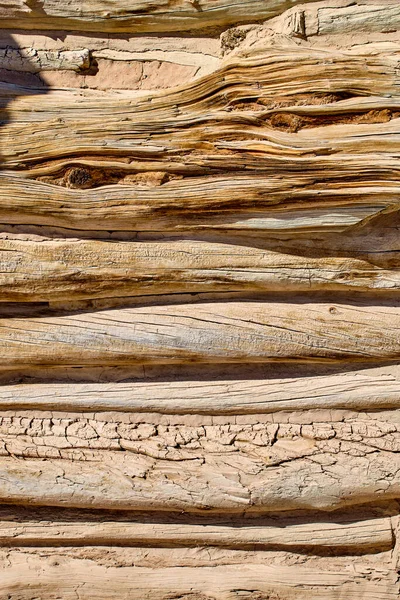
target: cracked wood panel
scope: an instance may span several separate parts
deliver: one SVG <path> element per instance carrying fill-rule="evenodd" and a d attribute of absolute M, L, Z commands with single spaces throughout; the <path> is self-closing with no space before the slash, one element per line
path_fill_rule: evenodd
<path fill-rule="evenodd" d="M 12 600 L 125 597 L 155 600 L 285 600 L 297 598 L 394 600 L 400 593 L 398 575 L 400 473 L 398 251 L 400 215 L 398 158 L 400 33 L 398 3 L 376 0 L 307 2 L 175 3 L 131 5 L 101 1 L 65 5 L 53 0 L 0 2 L 3 31 L 0 37 L 2 124 L 1 130 L 0 232 L 0 594 Z M 156 32 L 186 29 L 199 30 L 196 36 L 157 36 Z M 249 23 L 277 15 L 265 24 L 245 25 L 219 33 L 231 23 Z M 120 31 L 154 34 L 117 36 Z"/>
<path fill-rule="evenodd" d="M 0 494 L 2 502 L 27 505 L 102 509 L 164 511 L 243 513 L 287 512 L 295 510 L 321 510 L 326 511 L 399 498 L 399 432 L 398 411 L 384 411 L 362 415 L 350 412 L 335 416 L 327 423 L 327 412 L 322 410 L 310 417 L 293 414 L 280 424 L 280 414 L 269 420 L 259 414 L 248 422 L 236 422 L 231 416 L 220 417 L 217 424 L 206 424 L 198 417 L 185 424 L 185 416 L 170 417 L 168 423 L 158 424 L 134 414 L 132 422 L 121 414 L 99 413 L 83 417 L 78 413 L 46 413 L 21 411 L 2 417 L 0 432 L 2 446 Z"/>

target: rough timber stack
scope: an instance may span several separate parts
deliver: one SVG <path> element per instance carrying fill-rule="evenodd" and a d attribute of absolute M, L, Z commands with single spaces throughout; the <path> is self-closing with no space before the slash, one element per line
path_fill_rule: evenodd
<path fill-rule="evenodd" d="M 400 6 L 398 0 L 331 0 L 303 2 L 271 0 L 0 0 L 0 161 L 0 598 L 10 600 L 397 600 L 400 592 L 400 232 Z"/>

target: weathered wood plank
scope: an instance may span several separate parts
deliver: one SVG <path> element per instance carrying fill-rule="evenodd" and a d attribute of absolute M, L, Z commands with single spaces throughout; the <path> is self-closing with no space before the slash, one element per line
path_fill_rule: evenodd
<path fill-rule="evenodd" d="M 1 300 L 15 302 L 56 301 L 129 296 L 134 295 L 197 292 L 240 291 L 287 291 L 334 290 L 349 289 L 385 291 L 400 289 L 400 273 L 394 269 L 390 270 L 382 269 L 364 260 L 345 258 L 317 258 L 296 256 L 250 247 L 192 240 L 143 242 L 53 241 L 44 240 L 40 242 L 2 239 L 0 243 L 0 288 Z"/>
<path fill-rule="evenodd" d="M 117 510 L 184 511 L 189 513 L 218 512 L 236 514 L 245 512 L 258 513 L 310 510 L 330 511 L 356 505 L 376 503 L 377 496 L 380 501 L 397 499 L 400 492 L 400 460 L 398 451 L 376 451 L 356 442 L 347 443 L 346 451 L 339 451 L 339 443 L 329 440 L 313 453 L 311 440 L 283 441 L 276 450 L 280 456 L 269 462 L 270 447 L 257 448 L 257 443 L 240 454 L 228 450 L 211 449 L 199 451 L 184 459 L 156 458 L 146 440 L 141 443 L 142 452 L 128 451 L 124 452 L 75 449 L 57 451 L 66 458 L 52 458 L 55 454 L 51 448 L 39 458 L 0 457 L 0 499 L 2 503 L 24 505 Z"/>
<path fill-rule="evenodd" d="M 188 373 L 182 369 L 177 372 L 160 375 L 148 375 L 129 380 L 129 375 L 121 376 L 122 382 L 69 382 L 6 384 L 0 385 L 0 407 L 2 411 L 14 409 L 80 411 L 115 411 L 174 414 L 259 414 L 285 410 L 296 411 L 321 409 L 375 410 L 389 408 L 398 408 L 400 403 L 400 367 L 395 366 L 345 371 L 340 374 L 299 376 L 289 375 L 283 378 L 266 369 L 260 374 L 235 366 L 236 374 L 230 369 L 214 368 L 211 364 L 206 372 Z M 68 373 L 68 378 L 72 378 L 72 373 Z"/>
<path fill-rule="evenodd" d="M 385 551 L 393 548 L 393 537 L 391 521 L 388 517 L 349 523 L 311 523 L 273 526 L 256 521 L 250 522 L 235 521 L 234 526 L 219 524 L 206 524 L 202 525 L 173 523 L 149 523 L 103 520 L 98 522 L 90 521 L 85 522 L 39 521 L 26 521 L 19 523 L 8 521 L 0 521 L 0 546 L 14 547 L 39 546 L 139 546 L 143 544 L 150 546 L 206 546 L 240 548 L 252 546 L 286 550 L 310 550 L 315 552 L 318 547 L 335 551 Z"/>
<path fill-rule="evenodd" d="M 339 191 L 334 177 L 323 189 L 322 182 L 304 189 L 308 177 L 299 175 L 296 184 L 287 179 L 278 181 L 271 175 L 249 177 L 230 175 L 217 178 L 188 178 L 181 181 L 173 181 L 152 189 L 121 185 L 115 185 L 87 190 L 69 189 L 23 178 L 0 176 L 0 218 L 3 223 L 29 225 L 46 225 L 86 231 L 199 231 L 220 229 L 225 230 L 256 230 L 300 235 L 318 232 L 342 231 L 386 209 L 397 205 L 400 187 L 383 180 L 378 184 L 367 181 L 375 177 L 374 171 L 368 167 L 365 180 L 362 185 L 342 183 Z"/>
<path fill-rule="evenodd" d="M 69 70 L 78 71 L 88 69 L 90 65 L 90 53 L 88 49 L 76 50 L 53 51 L 43 50 L 36 50 L 33 48 L 26 49 L 0 48 L 0 68 L 20 72 L 20 71 L 34 73 L 51 70 Z"/>
<path fill-rule="evenodd" d="M 339 596 L 351 600 L 359 600 L 361 593 L 364 600 L 397 600 L 399 589 L 395 576 L 387 565 L 375 568 L 359 560 L 349 572 L 344 568 L 329 569 L 325 566 L 284 565 L 259 563 L 221 566 L 184 567 L 180 566 L 159 568 L 127 566 L 123 568 L 75 557 L 57 555 L 56 559 L 40 550 L 41 556 L 33 556 L 25 551 L 8 553 L 8 558 L 1 569 L 0 591 L 5 594 L 13 593 L 23 600 L 28 598 L 26 591 L 45 600 L 51 600 L 59 594 L 65 600 L 76 600 L 77 594 L 81 600 L 98 600 L 120 598 L 125 595 L 134 600 L 142 600 L 147 597 L 156 600 L 162 600 L 173 597 L 193 600 L 236 600 L 239 593 L 242 600 L 255 600 L 261 597 L 306 599 L 311 596 L 314 600 L 336 600 Z"/>
<path fill-rule="evenodd" d="M 136 363 L 228 362 L 296 361 L 379 360 L 397 359 L 400 355 L 400 315 L 398 302 L 393 301 L 387 305 L 313 303 L 308 299 L 297 299 L 296 304 L 269 302 L 213 302 L 194 305 L 159 306 L 141 307 L 76 314 L 58 317 L 14 318 L 0 320 L 0 345 L 3 354 L 2 367 L 9 368 L 30 365 L 111 365 Z"/>
<path fill-rule="evenodd" d="M 325 3 L 320 2 L 318 8 L 318 35 L 326 35 L 340 33 L 341 35 L 354 33 L 355 31 L 384 32 L 389 30 L 394 31 L 400 29 L 400 9 L 397 3 L 393 3 L 389 2 L 381 3 L 372 0 L 363 10 L 360 6 L 356 4 L 339 7 L 331 7 Z M 316 10 L 311 6 L 311 11 Z"/>
<path fill-rule="evenodd" d="M 54 0 L 31 1 L 21 0 L 3 0 L 0 4 L 1 14 L 0 23 L 3 28 L 30 29 L 62 29 L 83 31 L 120 32 L 140 33 L 145 32 L 163 32 L 193 30 L 208 27 L 225 27 L 239 22 L 247 23 L 272 17 L 300 2 L 304 4 L 312 0 L 230 0 L 202 0 L 198 3 L 192 2 L 165 0 L 155 3 L 150 0 L 132 3 L 128 0 L 73 0 L 67 4 Z"/>
<path fill-rule="evenodd" d="M 63 91 L 44 94 L 39 103 L 36 96 L 23 90 L 5 88 L 2 92 L 9 100 L 18 95 L 7 107 L 9 121 L 1 129 L 2 160 L 11 166 L 29 165 L 29 161 L 41 161 L 86 158 L 88 154 L 111 158 L 116 156 L 128 158 L 132 169 L 138 159 L 146 161 L 172 157 L 178 174 L 185 154 L 194 166 L 212 167 L 212 162 L 206 163 L 207 155 L 228 163 L 233 171 L 237 168 L 229 152 L 246 151 L 273 157 L 328 156 L 334 154 L 358 155 L 372 152 L 380 155 L 394 151 L 398 129 L 398 100 L 399 90 L 395 56 L 399 53 L 400 46 L 377 46 L 365 44 L 350 52 L 302 47 L 296 48 L 296 62 L 292 60 L 291 45 L 270 45 L 263 43 L 259 54 L 253 49 L 247 58 L 232 56 L 215 72 L 177 88 L 138 96 L 134 93 L 102 94 Z M 301 111 L 301 117 L 293 108 L 308 101 L 311 105 L 319 104 L 319 110 Z M 360 97 L 376 96 L 375 102 Z M 341 100 L 349 96 L 357 97 L 351 101 Z"/>

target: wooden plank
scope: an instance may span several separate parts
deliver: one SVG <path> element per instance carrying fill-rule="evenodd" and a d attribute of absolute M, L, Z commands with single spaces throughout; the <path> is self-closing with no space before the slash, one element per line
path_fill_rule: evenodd
<path fill-rule="evenodd" d="M 181 181 L 172 181 L 156 188 L 116 185 L 85 190 L 71 189 L 13 176 L 0 175 L 0 218 L 3 223 L 27 225 L 45 225 L 85 231 L 185 231 L 225 230 L 233 232 L 243 230 L 265 231 L 276 234 L 310 235 L 314 233 L 340 232 L 398 204 L 400 187 L 382 179 L 378 184 L 367 181 L 375 176 L 374 171 L 366 167 L 365 181 L 360 185 L 344 183 L 338 192 L 335 177 L 322 188 L 321 183 L 303 190 L 309 177 L 305 174 L 299 175 L 296 183 L 280 178 L 279 182 L 269 175 L 248 177 L 231 174 L 216 178 L 187 178 Z"/>
<path fill-rule="evenodd" d="M 292 372 L 283 378 L 264 367 L 262 373 L 236 366 L 235 373 L 230 369 L 216 368 L 210 365 L 205 373 L 200 370 L 188 373 L 183 369 L 171 373 L 170 366 L 164 375 L 148 375 L 129 379 L 129 373 L 120 376 L 121 382 L 48 382 L 1 384 L 0 389 L 0 407 L 2 411 L 18 409 L 72 411 L 116 411 L 173 414 L 259 414 L 285 410 L 296 411 L 319 409 L 373 410 L 400 407 L 400 367 L 396 366 L 344 371 L 338 374 L 324 375 L 311 374 L 296 377 Z M 68 379 L 72 379 L 74 373 L 68 373 Z"/>
<path fill-rule="evenodd" d="M 41 546 L 139 546 L 143 544 L 150 546 L 204 546 L 238 548 L 253 546 L 266 549 L 299 550 L 314 550 L 319 547 L 336 551 L 367 551 L 372 549 L 383 551 L 390 550 L 393 546 L 393 536 L 390 518 L 381 518 L 351 523 L 314 523 L 274 526 L 256 521 L 244 523 L 236 520 L 234 526 L 218 524 L 207 524 L 203 525 L 171 523 L 148 523 L 121 521 L 79 522 L 39 521 L 26 521 L 19 523 L 8 521 L 0 521 L 0 546 L 12 547 Z"/>
<path fill-rule="evenodd" d="M 321 2 L 318 12 L 318 35 L 328 35 L 337 33 L 344 34 L 350 34 L 356 31 L 381 32 L 390 29 L 395 31 L 400 29 L 400 10 L 397 3 L 385 2 L 385 4 L 372 1 L 369 6 L 368 3 L 364 10 L 360 10 L 359 4 L 339 7 L 334 7 L 324 6 Z"/>
<path fill-rule="evenodd" d="M 365 600 L 398 600 L 399 585 L 387 566 L 374 568 L 360 561 L 356 562 L 350 573 L 344 568 L 329 569 L 325 566 L 282 565 L 261 563 L 190 567 L 175 566 L 163 567 L 139 567 L 127 565 L 123 569 L 117 564 L 105 565 L 98 561 L 76 557 L 46 554 L 41 550 L 42 556 L 33 556 L 26 552 L 8 552 L 9 559 L 1 569 L 0 590 L 2 594 L 15 593 L 25 599 L 27 588 L 30 595 L 35 595 L 44 600 L 51 600 L 58 595 L 65 600 L 75 600 L 78 595 L 81 600 L 92 600 L 117 599 L 124 595 L 133 600 L 142 600 L 146 597 L 158 600 L 170 597 L 201 600 L 235 600 L 239 593 L 244 600 L 254 600 L 261 595 L 280 598 L 290 598 L 305 600 L 311 596 L 315 600 L 334 600 L 339 597 L 351 600 L 359 600 L 360 592 Z"/>
<path fill-rule="evenodd" d="M 179 459 L 155 458 L 157 447 L 151 448 L 145 439 L 141 444 L 142 452 L 130 451 L 127 443 L 125 452 L 90 450 L 79 448 L 57 451 L 66 458 L 51 458 L 56 454 L 49 446 L 46 459 L 44 453 L 39 452 L 40 458 L 0 457 L 0 499 L 2 503 L 33 506 L 66 507 L 77 509 L 151 511 L 184 511 L 188 513 L 265 514 L 300 510 L 329 511 L 364 504 L 395 500 L 400 492 L 400 460 L 397 446 L 394 451 L 378 451 L 356 442 L 343 444 L 344 451 L 338 451 L 339 444 L 331 440 L 312 451 L 313 442 L 301 440 L 281 440 L 273 460 L 269 459 L 271 447 L 257 448 L 257 444 L 240 453 L 216 447 L 194 453 L 189 457 Z"/>
<path fill-rule="evenodd" d="M 295 291 L 356 289 L 360 290 L 393 291 L 400 288 L 400 275 L 397 269 L 383 269 L 365 260 L 330 257 L 317 258 L 296 256 L 246 246 L 189 240 L 169 240 L 153 242 L 114 242 L 59 240 L 55 241 L 43 240 L 39 242 L 4 239 L 0 241 L 0 261 L 2 268 L 0 275 L 1 300 L 13 302 L 59 301 L 128 296 L 135 295 L 196 292 L 245 291 Z"/>
<path fill-rule="evenodd" d="M 397 301 L 392 301 L 386 305 L 316 303 L 298 298 L 295 304 L 274 302 L 206 302 L 195 306 L 190 304 L 141 307 L 48 317 L 0 319 L 0 345 L 3 354 L 2 368 L 14 368 L 28 365 L 111 365 L 139 363 L 232 362 L 294 361 L 385 360 L 397 359 L 400 355 L 400 315 Z"/>
<path fill-rule="evenodd" d="M 101 0 L 73 0 L 64 5 L 57 0 L 43 0 L 39 2 L 27 2 L 23 0 L 1 0 L 0 5 L 1 14 L 0 23 L 3 28 L 30 29 L 48 30 L 46 29 L 109 32 L 128 32 L 133 33 L 195 30 L 207 27 L 225 27 L 240 22 L 249 23 L 273 17 L 301 1 L 299 0 L 230 0 L 202 0 L 198 4 L 189 3 L 182 0 L 177 1 L 165 0 L 155 3 L 150 0 L 142 0 L 133 4 L 127 0 L 109 0 L 105 3 Z M 301 0 L 303 4 L 311 0 Z"/>

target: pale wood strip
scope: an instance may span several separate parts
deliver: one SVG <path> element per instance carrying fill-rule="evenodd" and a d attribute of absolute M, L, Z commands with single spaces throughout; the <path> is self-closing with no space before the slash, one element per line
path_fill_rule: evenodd
<path fill-rule="evenodd" d="M 125 242 L 121 243 L 94 241 L 27 241 L 1 239 L 0 244 L 0 292 L 2 301 L 23 302 L 75 300 L 139 295 L 195 292 L 248 291 L 283 291 L 338 290 L 347 289 L 389 291 L 400 289 L 400 271 L 379 268 L 365 260 L 347 258 L 310 258 L 269 251 L 252 247 L 192 240 L 147 242 Z"/>
<path fill-rule="evenodd" d="M 74 382 L 62 383 L 25 383 L 0 386 L 0 407 L 3 411 L 17 409 L 72 411 L 96 411 L 157 412 L 171 414 L 255 414 L 275 412 L 282 410 L 299 411 L 313 409 L 328 409 L 369 410 L 398 407 L 400 403 L 400 367 L 394 366 L 351 371 L 337 374 L 296 377 L 292 374 L 285 377 L 279 377 L 267 370 L 262 378 L 242 368 L 235 375 L 222 369 L 208 368 L 206 380 L 202 373 L 186 375 L 185 371 L 174 373 L 171 379 L 168 372 L 163 376 L 137 376 L 129 382 L 127 373 L 123 382 L 81 383 Z"/>
<path fill-rule="evenodd" d="M 383 551 L 393 548 L 393 536 L 390 517 L 350 523 L 312 523 L 275 527 L 236 520 L 234 526 L 222 525 L 203 525 L 171 523 L 145 523 L 124 521 L 76 522 L 42 521 L 25 521 L 18 523 L 11 521 L 0 521 L 0 546 L 113 546 L 134 546 L 144 544 L 151 546 L 210 546 L 240 548 L 252 545 L 284 550 L 297 549 L 315 551 L 319 548 L 354 551 L 364 551 L 372 549 Z"/>
<path fill-rule="evenodd" d="M 301 510 L 330 511 L 356 505 L 396 499 L 400 493 L 400 458 L 398 452 L 371 448 L 361 443 L 341 443 L 346 450 L 338 451 L 338 444 L 329 440 L 325 447 L 321 441 L 319 451 L 313 452 L 313 442 L 309 440 L 281 440 L 279 454 L 274 461 L 270 461 L 271 448 L 248 447 L 245 452 L 233 452 L 215 445 L 180 459 L 156 458 L 157 444 L 132 443 L 136 450 L 129 451 L 129 443 L 124 444 L 126 451 L 85 450 L 79 447 L 63 452 L 69 458 L 52 458 L 54 451 L 49 446 L 46 458 L 0 457 L 0 501 L 7 504 L 134 511 L 184 511 L 190 513 L 222 513 L 236 514 L 246 512 L 260 514 Z"/>
<path fill-rule="evenodd" d="M 333 304 L 297 299 L 295 304 L 275 302 L 207 302 L 196 305 L 188 304 L 141 307 L 74 314 L 59 317 L 13 318 L 0 319 L 0 344 L 3 368 L 13 368 L 28 365 L 85 365 L 100 366 L 137 363 L 232 362 L 294 361 L 381 360 L 397 359 L 400 355 L 400 314 L 397 300 L 384 305 L 363 303 L 347 304 Z"/>
<path fill-rule="evenodd" d="M 218 566 L 149 568 L 127 566 L 123 568 L 101 564 L 80 558 L 46 556 L 42 549 L 40 556 L 22 552 L 10 552 L 1 569 L 0 590 L 3 595 L 16 594 L 24 600 L 33 595 L 45 600 L 61 597 L 65 600 L 103 600 L 118 599 L 125 595 L 134 600 L 142 600 L 146 597 L 152 600 L 175 598 L 203 600 L 236 600 L 239 594 L 245 600 L 255 600 L 261 595 L 280 598 L 292 598 L 296 600 L 306 600 L 311 597 L 315 600 L 335 600 L 342 597 L 351 600 L 359 600 L 360 596 L 366 600 L 397 600 L 399 589 L 395 574 L 385 565 L 374 568 L 359 561 L 351 571 L 339 568 L 327 570 L 326 567 L 297 565 L 289 566 L 265 563 Z"/>

